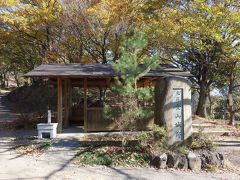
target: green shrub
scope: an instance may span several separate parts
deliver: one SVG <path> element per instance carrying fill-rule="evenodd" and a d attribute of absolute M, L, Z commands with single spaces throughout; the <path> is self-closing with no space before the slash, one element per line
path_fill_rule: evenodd
<path fill-rule="evenodd" d="M 40 150 L 48 150 L 52 145 L 52 141 L 50 141 L 42 143 L 39 147 Z"/>
<path fill-rule="evenodd" d="M 216 172 L 218 169 L 219 168 L 215 165 L 213 165 L 207 164 L 206 166 L 206 170 L 210 172 Z"/>
<path fill-rule="evenodd" d="M 150 160 L 150 158 L 148 154 L 141 153 L 135 152 L 124 152 L 126 153 L 122 153 L 116 154 L 113 158 L 113 165 L 118 166 L 145 166 L 149 164 Z"/>
<path fill-rule="evenodd" d="M 168 134 L 164 127 L 159 127 L 158 125 L 154 125 L 152 129 L 152 132 L 142 132 L 138 133 L 137 138 L 139 147 L 143 150 L 148 151 L 148 150 L 153 151 L 165 150 L 168 149 L 167 141 L 168 139 Z"/>
<path fill-rule="evenodd" d="M 152 147 L 152 151 L 154 152 L 158 151 L 159 152 L 164 152 L 168 150 L 169 148 L 167 141 L 168 143 L 168 134 L 165 128 L 163 127 L 157 126 L 159 125 L 154 125 L 152 131 L 153 138 L 151 146 Z"/>
<path fill-rule="evenodd" d="M 118 107 L 113 107 L 109 105 L 105 104 L 104 106 L 103 113 L 104 119 L 108 120 L 112 120 L 118 118 L 121 114 L 120 108 Z"/>
<path fill-rule="evenodd" d="M 142 131 L 143 132 L 139 132 L 137 135 L 138 144 L 141 149 L 145 149 L 149 146 L 150 138 L 150 134 L 148 132 Z"/>
<path fill-rule="evenodd" d="M 162 141 L 160 142 L 164 143 L 166 142 L 168 138 L 168 134 L 165 128 L 164 127 L 160 127 L 160 126 L 154 124 L 152 131 L 153 131 L 153 137 L 155 141 Z"/>
<path fill-rule="evenodd" d="M 101 165 L 110 166 L 112 164 L 112 160 L 111 156 L 107 153 L 99 151 L 92 151 L 94 152 L 86 151 L 88 152 L 79 153 L 76 155 L 78 160 L 82 163 L 84 164 L 91 165 Z"/>
<path fill-rule="evenodd" d="M 214 144 L 210 137 L 205 133 L 203 133 L 203 129 L 201 127 L 198 132 L 193 134 L 192 136 L 191 149 L 195 150 L 196 149 L 204 149 L 213 150 L 214 148 Z"/>
<path fill-rule="evenodd" d="M 235 128 L 236 127 L 239 131 L 240 129 L 240 124 L 236 124 Z"/>
<path fill-rule="evenodd" d="M 183 145 L 178 145 L 180 146 L 175 147 L 175 151 L 182 154 L 186 154 L 190 151 L 188 147 Z"/>

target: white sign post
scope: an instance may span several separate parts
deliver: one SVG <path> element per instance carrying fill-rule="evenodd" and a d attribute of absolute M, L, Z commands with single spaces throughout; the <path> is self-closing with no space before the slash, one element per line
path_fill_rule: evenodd
<path fill-rule="evenodd" d="M 48 110 L 48 117 L 47 121 L 49 122 L 45 123 L 41 123 L 37 124 L 38 136 L 39 139 L 42 139 L 43 138 L 43 134 L 46 134 L 47 133 L 51 139 L 56 137 L 57 133 L 57 127 L 58 123 L 51 123 L 51 110 Z"/>
<path fill-rule="evenodd" d="M 48 110 L 48 124 L 52 123 L 51 122 L 51 110 Z"/>

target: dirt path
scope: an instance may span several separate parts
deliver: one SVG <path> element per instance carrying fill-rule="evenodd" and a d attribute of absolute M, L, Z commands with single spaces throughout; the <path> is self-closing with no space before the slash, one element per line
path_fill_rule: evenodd
<path fill-rule="evenodd" d="M 20 132 L 0 132 L 0 179 L 70 179 L 110 179 L 108 180 L 117 179 L 152 179 L 150 180 L 159 179 L 164 179 L 168 180 L 177 179 L 193 180 L 212 179 L 240 179 L 240 176 L 234 173 L 207 173 L 203 172 L 199 173 L 178 171 L 164 170 L 157 170 L 149 168 L 118 168 L 112 167 L 108 168 L 104 167 L 80 167 L 73 164 L 72 162 L 80 142 L 75 139 L 63 139 L 54 145 L 54 146 L 49 152 L 38 157 L 24 155 L 20 155 L 15 152 L 13 148 L 14 146 L 13 141 L 15 136 L 19 137 L 26 134 L 26 132 L 18 131 Z M 33 131 L 29 131 L 27 135 L 34 133 Z"/>
<path fill-rule="evenodd" d="M 11 122 L 15 120 L 16 120 L 17 116 L 16 114 L 12 112 L 12 109 L 10 105 L 8 105 L 10 104 L 6 102 L 6 94 L 0 94 L 0 122 Z"/>

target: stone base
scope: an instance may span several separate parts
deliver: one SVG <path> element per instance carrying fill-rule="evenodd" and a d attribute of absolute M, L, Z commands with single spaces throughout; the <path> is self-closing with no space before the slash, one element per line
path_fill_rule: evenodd
<path fill-rule="evenodd" d="M 50 138 L 52 139 L 56 137 L 57 133 L 57 127 L 58 123 L 39 123 L 41 124 L 37 124 L 38 136 L 39 139 L 42 139 L 43 138 L 42 134 L 43 136 L 43 133 L 48 133 L 50 134 Z"/>

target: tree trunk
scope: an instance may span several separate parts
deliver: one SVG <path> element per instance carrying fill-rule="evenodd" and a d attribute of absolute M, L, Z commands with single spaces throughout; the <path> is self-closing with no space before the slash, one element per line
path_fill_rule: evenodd
<path fill-rule="evenodd" d="M 201 117 L 205 117 L 203 118 L 207 117 L 207 101 L 208 93 L 206 85 L 202 82 L 200 86 L 199 99 L 197 108 L 196 112 L 196 116 L 197 115 Z"/>
<path fill-rule="evenodd" d="M 229 122 L 228 124 L 233 126 L 235 123 L 235 111 L 233 106 L 234 106 L 233 98 L 233 94 L 234 78 L 233 73 L 231 73 L 229 81 L 228 94 L 227 101 L 229 116 Z"/>
<path fill-rule="evenodd" d="M 210 115 L 210 117 L 213 113 L 213 107 L 212 109 L 213 104 L 211 96 L 209 90 L 208 92 L 209 106 L 208 115 Z"/>
<path fill-rule="evenodd" d="M 236 112 L 232 111 L 228 113 L 230 113 L 229 121 L 228 125 L 234 126 L 235 124 L 235 113 Z"/>
<path fill-rule="evenodd" d="M 18 77 L 18 75 L 16 71 L 14 71 L 14 78 L 18 88 L 19 86 L 20 88 L 20 83 Z"/>
<path fill-rule="evenodd" d="M 199 96 L 198 107 L 197 105 L 196 115 L 200 116 L 201 117 L 206 118 L 208 114 L 207 113 L 207 101 L 209 92 L 210 82 L 207 81 L 209 80 L 208 73 L 209 69 L 208 68 L 205 64 L 202 68 L 201 73 L 201 78 L 199 79 L 199 83 L 200 89 Z"/>
<path fill-rule="evenodd" d="M 3 71 L 2 78 L 2 85 L 1 83 L 2 88 L 5 88 L 6 86 L 6 73 L 7 72 Z"/>

